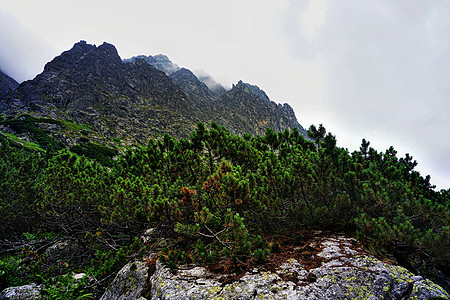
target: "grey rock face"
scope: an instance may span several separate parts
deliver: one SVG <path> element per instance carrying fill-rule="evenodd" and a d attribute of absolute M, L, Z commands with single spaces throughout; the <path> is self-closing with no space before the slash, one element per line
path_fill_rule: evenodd
<path fill-rule="evenodd" d="M 24 286 L 12 287 L 7 288 L 0 293 L 0 299 L 23 300 L 29 300 L 42 299 L 41 291 L 43 287 L 42 285 L 38 285 L 34 283 L 33 284 L 25 285 Z"/>

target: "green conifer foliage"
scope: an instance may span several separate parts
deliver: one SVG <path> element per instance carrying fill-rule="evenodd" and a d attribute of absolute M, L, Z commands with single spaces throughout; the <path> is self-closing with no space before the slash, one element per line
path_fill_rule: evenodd
<path fill-rule="evenodd" d="M 36 185 L 38 192 L 38 211 L 49 228 L 61 230 L 67 234 L 80 238 L 88 231 L 94 232 L 100 225 L 100 215 L 98 209 L 99 205 L 103 204 L 106 200 L 108 180 L 105 168 L 96 163 L 90 162 L 86 158 L 78 156 L 66 150 L 63 150 L 49 160 L 48 165 L 42 172 Z"/>
<path fill-rule="evenodd" d="M 0 232 L 0 236 L 7 235 L 19 234 L 37 226 L 39 220 L 36 216 L 34 209 L 34 202 L 36 198 L 35 190 L 33 187 L 40 170 L 45 164 L 43 156 L 40 152 L 32 152 L 17 145 L 14 145 L 0 135 Z"/>
<path fill-rule="evenodd" d="M 129 257 L 136 255 L 139 249 L 139 236 L 149 227 L 158 227 L 169 236 L 177 238 L 177 246 L 162 253 L 162 258 L 175 269 L 177 261 L 210 263 L 227 258 L 235 262 L 252 261 L 262 263 L 270 257 L 269 245 L 264 238 L 280 233 L 310 228 L 356 232 L 359 239 L 373 249 L 415 262 L 414 267 L 432 276 L 435 269 L 445 270 L 449 268 L 450 202 L 450 190 L 435 191 L 428 176 L 424 177 L 413 169 L 417 164 L 409 154 L 399 158 L 393 146 L 382 153 L 372 148 L 367 140 L 363 140 L 360 149 L 351 153 L 337 146 L 336 138 L 322 126 L 312 126 L 308 132 L 309 140 L 300 135 L 298 130 L 277 133 L 268 128 L 264 136 L 235 135 L 225 128 L 213 123 L 208 127 L 200 123 L 188 139 L 175 139 L 167 134 L 149 141 L 147 145 L 133 147 L 105 165 L 65 150 L 43 154 L 13 148 L 5 141 L 0 141 L 0 204 L 1 230 L 6 231 L 12 229 L 20 233 L 32 229 L 39 220 L 41 231 L 54 232 L 79 240 L 84 246 L 101 274 L 115 269 Z M 272 243 L 272 252 L 280 251 L 280 244 Z"/>

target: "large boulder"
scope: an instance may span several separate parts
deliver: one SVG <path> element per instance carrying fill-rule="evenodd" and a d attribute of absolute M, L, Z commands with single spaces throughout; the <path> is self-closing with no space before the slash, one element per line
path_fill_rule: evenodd
<path fill-rule="evenodd" d="M 135 261 L 124 266 L 118 273 L 113 281 L 99 300 L 105 300 L 114 299 L 118 300 L 133 299 L 140 299 L 141 296 L 146 295 L 146 291 L 149 290 L 148 283 L 149 285 L 149 272 L 151 269 L 146 261 Z"/>
<path fill-rule="evenodd" d="M 321 266 L 309 269 L 295 259 L 289 259 L 272 271 L 260 271 L 256 269 L 247 273 L 237 281 L 226 284 L 221 283 L 221 275 L 211 273 L 202 267 L 193 267 L 181 268 L 175 275 L 164 265 L 158 261 L 154 274 L 150 277 L 151 287 L 151 299 L 301 299 L 449 299 L 450 295 L 442 288 L 431 281 L 415 275 L 402 267 L 385 263 L 366 253 L 360 248 L 355 246 L 355 240 L 342 236 L 318 239 L 312 246 L 322 250 L 315 256 L 322 258 Z"/>
<path fill-rule="evenodd" d="M 49 247 L 44 252 L 47 258 L 47 262 L 50 264 L 55 264 L 60 261 L 70 259 L 76 263 L 80 257 L 81 259 L 84 249 L 80 245 L 75 242 L 71 240 L 64 240 L 55 243 Z"/>
<path fill-rule="evenodd" d="M 12 287 L 7 288 L 0 293 L 0 299 L 21 300 L 29 300 L 42 299 L 41 291 L 43 287 L 42 285 L 38 285 L 34 283 L 33 284 L 25 285 L 24 286 Z"/>

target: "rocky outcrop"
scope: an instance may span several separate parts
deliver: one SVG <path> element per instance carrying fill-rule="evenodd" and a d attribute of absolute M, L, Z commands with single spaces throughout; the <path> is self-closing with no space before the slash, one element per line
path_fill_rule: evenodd
<path fill-rule="evenodd" d="M 48 264 L 55 264 L 59 261 L 69 258 L 75 263 L 81 263 L 83 258 L 83 253 L 85 250 L 83 247 L 74 241 L 69 240 L 65 240 L 54 243 L 46 249 L 44 253 Z"/>
<path fill-rule="evenodd" d="M 128 276 L 123 274 L 130 274 L 130 264 L 124 267 L 118 275 L 109 290 L 122 291 L 112 295 L 117 299 L 135 299 L 141 296 L 150 299 L 333 299 L 449 299 L 450 295 L 442 288 L 431 281 L 420 276 L 415 275 L 402 267 L 383 262 L 370 255 L 357 245 L 354 239 L 343 236 L 319 237 L 309 247 L 321 250 L 312 256 L 311 260 L 321 260 L 320 264 L 312 267 L 293 258 L 289 258 L 274 268 L 269 270 L 263 266 L 252 270 L 244 274 L 238 280 L 230 281 L 229 275 L 212 273 L 202 266 L 183 266 L 175 273 L 159 261 L 155 265 L 141 262 L 136 263 L 135 273 Z M 127 298 L 126 293 L 131 291 L 138 291 L 133 293 L 133 298 Z M 133 288 L 122 288 L 129 285 L 133 281 Z M 137 274 L 141 274 L 140 279 L 136 279 Z M 296 251 L 305 251 L 300 248 Z M 154 272 L 150 277 L 148 273 Z"/>
<path fill-rule="evenodd" d="M 34 283 L 33 284 L 25 285 L 24 286 L 12 287 L 7 288 L 0 293 L 0 299 L 17 300 L 33 300 L 42 299 L 41 291 L 43 287 L 42 285 L 38 285 Z"/>
<path fill-rule="evenodd" d="M 145 262 L 141 261 L 137 261 L 126 265 L 120 270 L 111 284 L 107 289 L 100 299 L 101 300 L 105 300 L 114 299 L 118 300 L 133 299 L 147 299 L 139 297 L 146 295 L 145 292 L 148 288 L 147 286 L 149 282 L 148 279 L 148 266 Z"/>
<path fill-rule="evenodd" d="M 15 80 L 9 76 L 0 71 L 0 95 L 2 95 L 14 90 L 15 89 L 19 86 L 19 83 Z"/>
<path fill-rule="evenodd" d="M 232 89 L 222 96 L 219 102 L 216 104 L 214 109 L 221 115 L 227 115 L 226 126 L 233 132 L 239 132 L 239 128 L 245 128 L 245 132 L 255 135 L 263 135 L 268 127 L 277 132 L 281 132 L 288 128 L 298 128 L 300 133 L 306 136 L 306 132 L 303 128 L 297 121 L 294 111 L 288 104 L 278 104 L 270 100 L 264 91 L 253 85 L 239 81 L 237 85 L 233 85 Z"/>

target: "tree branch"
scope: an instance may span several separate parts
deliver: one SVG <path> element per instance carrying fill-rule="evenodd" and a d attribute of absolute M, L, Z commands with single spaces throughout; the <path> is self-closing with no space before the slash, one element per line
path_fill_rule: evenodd
<path fill-rule="evenodd" d="M 212 231 L 207 225 L 204 225 L 205 227 L 212 235 L 202 234 L 204 233 L 199 232 L 200 235 L 203 236 L 210 238 L 214 238 L 221 244 L 229 250 L 231 250 L 231 248 L 222 241 L 219 239 L 218 235 L 226 230 L 226 228 L 225 228 L 219 232 L 217 234 Z"/>

